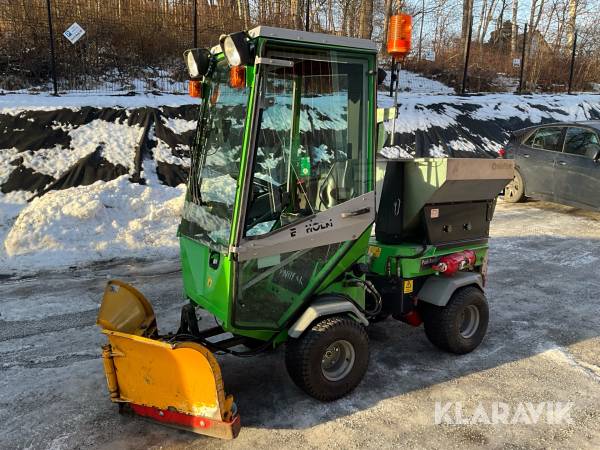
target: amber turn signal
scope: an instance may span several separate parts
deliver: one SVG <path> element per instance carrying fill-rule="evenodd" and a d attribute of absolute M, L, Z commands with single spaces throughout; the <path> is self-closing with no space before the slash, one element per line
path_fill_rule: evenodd
<path fill-rule="evenodd" d="M 232 66 L 230 70 L 230 87 L 237 89 L 245 87 L 245 66 Z"/>
<path fill-rule="evenodd" d="M 189 83 L 189 95 L 192 97 L 197 98 L 201 98 L 202 96 L 201 82 L 198 80 L 190 80 Z"/>

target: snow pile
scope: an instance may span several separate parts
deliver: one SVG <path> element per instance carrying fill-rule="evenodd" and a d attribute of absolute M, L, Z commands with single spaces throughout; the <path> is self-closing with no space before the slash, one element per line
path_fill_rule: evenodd
<path fill-rule="evenodd" d="M 6 253 L 4 267 L 24 266 L 29 268 L 44 266 L 49 267 L 71 265 L 85 261 L 127 257 L 173 257 L 177 255 L 177 242 L 176 233 L 184 198 L 185 189 L 183 185 L 173 188 L 154 183 L 145 186 L 130 182 L 125 175 L 109 182 L 99 181 L 91 185 L 50 192 L 34 200 L 22 210 L 8 233 L 4 242 Z"/>

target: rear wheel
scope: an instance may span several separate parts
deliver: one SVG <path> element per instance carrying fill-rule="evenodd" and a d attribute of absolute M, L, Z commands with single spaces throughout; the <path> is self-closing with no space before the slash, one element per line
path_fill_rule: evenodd
<path fill-rule="evenodd" d="M 478 287 L 469 286 L 457 290 L 453 295 L 445 307 L 440 307 L 429 304 L 422 304 L 425 333 L 432 344 L 445 351 L 458 354 L 464 354 L 473 351 L 482 341 L 486 333 L 489 319 L 489 310 L 485 295 Z"/>
<path fill-rule="evenodd" d="M 504 200 L 510 203 L 517 203 L 523 201 L 525 197 L 524 185 L 522 177 L 519 171 L 515 169 L 515 174 L 513 179 L 505 188 Z"/>
<path fill-rule="evenodd" d="M 298 339 L 291 339 L 287 342 L 285 359 L 288 373 L 297 386 L 316 399 L 323 401 L 331 401 L 342 397 L 349 393 L 360 383 L 367 369 L 369 357 L 368 336 L 363 326 L 349 317 L 333 316 L 324 319 L 316 323 Z"/>

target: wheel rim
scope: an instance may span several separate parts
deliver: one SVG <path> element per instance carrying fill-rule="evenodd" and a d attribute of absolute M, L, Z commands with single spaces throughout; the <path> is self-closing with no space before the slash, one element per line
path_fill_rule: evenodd
<path fill-rule="evenodd" d="M 512 181 L 505 187 L 506 193 L 509 198 L 513 198 L 517 196 L 520 191 L 521 187 L 520 188 L 521 184 L 519 178 L 516 174 Z"/>
<path fill-rule="evenodd" d="M 478 308 L 474 305 L 469 305 L 463 310 L 462 315 L 460 329 L 460 334 L 463 338 L 468 339 L 472 337 L 477 331 L 479 327 L 480 319 L 480 314 Z"/>
<path fill-rule="evenodd" d="M 346 377 L 353 368 L 355 360 L 355 350 L 351 343 L 345 340 L 337 340 L 330 345 L 325 351 L 322 358 L 321 367 L 323 375 L 328 381 L 338 381 Z"/>

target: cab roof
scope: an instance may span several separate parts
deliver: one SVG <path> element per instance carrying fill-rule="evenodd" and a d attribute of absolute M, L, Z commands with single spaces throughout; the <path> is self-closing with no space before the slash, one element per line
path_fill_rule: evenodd
<path fill-rule="evenodd" d="M 246 32 L 250 38 L 255 38 L 260 37 L 307 43 L 336 46 L 371 51 L 375 53 L 378 51 L 377 44 L 370 40 L 340 36 L 323 33 L 318 33 L 289 29 L 266 26 L 258 26 Z M 210 51 L 214 53 L 220 52 L 220 47 L 216 46 Z"/>

